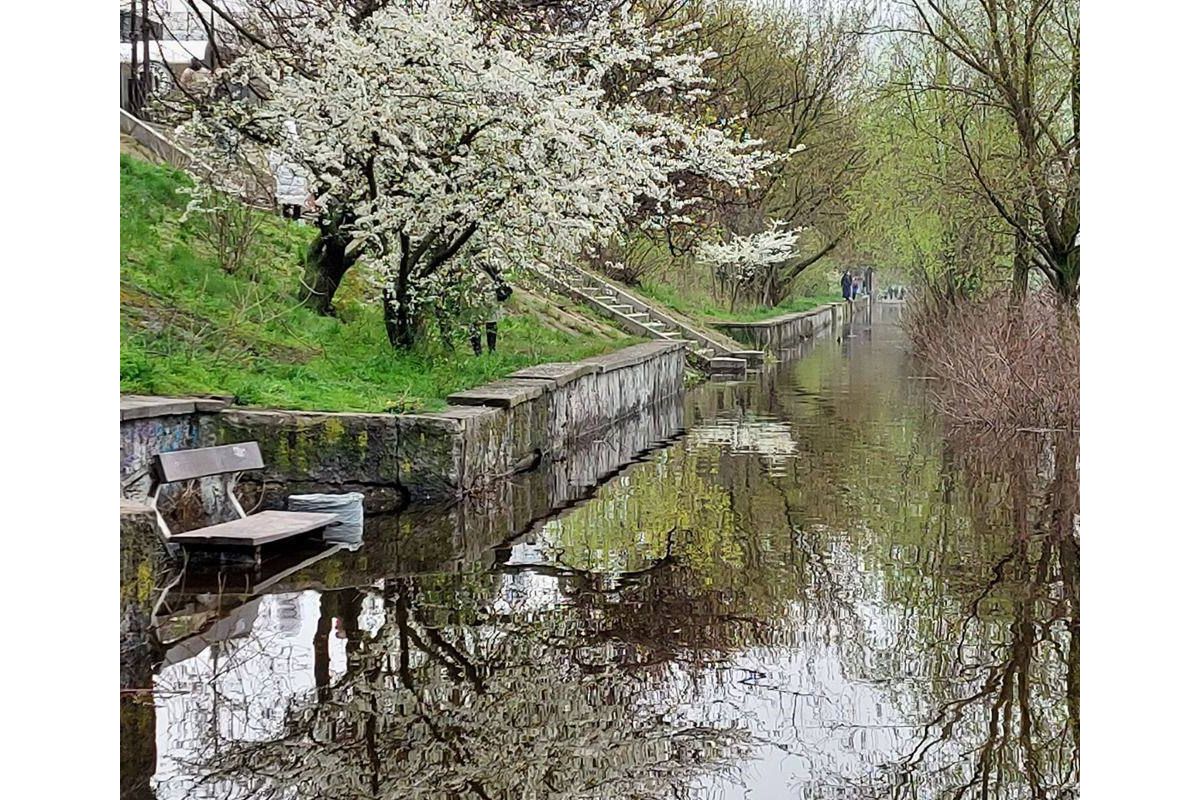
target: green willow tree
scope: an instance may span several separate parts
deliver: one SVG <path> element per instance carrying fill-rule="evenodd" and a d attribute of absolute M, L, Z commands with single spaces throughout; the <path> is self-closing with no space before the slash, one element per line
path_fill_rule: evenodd
<path fill-rule="evenodd" d="M 985 147 L 960 123 L 959 143 L 976 183 L 997 214 L 1011 227 L 1014 238 L 1014 293 L 1021 294 L 1022 268 L 1030 265 L 1043 275 L 1064 305 L 1073 307 L 1079 299 L 1080 73 L 1079 9 L 1077 0 L 914 0 L 906 4 L 909 19 L 898 28 L 902 33 L 931 42 L 962 68 L 962 77 L 928 87 L 950 97 L 968 112 L 997 108 L 1007 116 L 1016 147 L 1007 172 L 991 170 Z"/>
<path fill-rule="evenodd" d="M 960 69 L 945 54 L 921 41 L 898 41 L 889 50 L 890 61 L 880 79 L 881 86 L 862 123 L 871 167 L 852 193 L 852 215 L 856 244 L 880 262 L 897 265 L 931 297 L 949 304 L 995 288 L 1006 279 L 1006 265 L 1013 256 L 1012 234 L 980 190 L 960 141 L 965 135 L 975 143 L 976 157 L 998 173 L 1009 158 L 1012 137 L 1000 113 L 993 109 L 967 109 L 952 95 L 934 88 L 962 78 Z"/>

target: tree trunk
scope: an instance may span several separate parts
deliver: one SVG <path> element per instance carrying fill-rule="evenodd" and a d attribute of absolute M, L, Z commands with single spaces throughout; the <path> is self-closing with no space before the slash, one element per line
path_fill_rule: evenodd
<path fill-rule="evenodd" d="M 1080 254 L 1077 248 L 1063 257 L 1058 264 L 1060 279 L 1058 285 L 1058 293 L 1060 302 L 1066 307 L 1073 308 L 1079 303 Z"/>
<path fill-rule="evenodd" d="M 303 303 L 320 314 L 328 316 L 333 315 L 333 299 L 343 277 L 356 260 L 346 254 L 346 250 L 349 243 L 337 228 L 323 228 L 311 244 L 307 253 L 304 278 L 299 294 Z"/>
<path fill-rule="evenodd" d="M 779 305 L 786 297 L 789 292 L 785 291 L 785 288 L 790 286 L 777 269 L 773 268 L 765 285 L 763 300 L 765 305 L 772 307 Z"/>
<path fill-rule="evenodd" d="M 1027 209 L 1032 199 L 1028 188 L 1020 191 L 1013 209 L 1014 254 L 1010 288 L 1010 307 L 1015 308 L 1022 307 L 1027 293 L 1029 273 L 1032 268 L 1032 243 L 1026 232 L 1028 228 L 1028 216 Z"/>
<path fill-rule="evenodd" d="M 391 345 L 398 350 L 410 350 L 414 345 L 416 340 L 415 321 L 412 316 L 408 270 L 401 269 L 396 276 L 392 285 L 383 291 L 384 316 L 387 333 Z"/>
<path fill-rule="evenodd" d="M 776 291 L 779 300 L 776 304 L 791 293 L 794 283 L 803 272 L 833 251 L 846 235 L 849 229 L 845 228 L 839 234 L 828 242 L 815 254 L 788 267 L 786 275 L 782 276 Z"/>
<path fill-rule="evenodd" d="M 1026 295 L 1030 268 L 1030 241 L 1019 229 L 1014 231 L 1015 242 L 1012 274 L 1010 292 L 1010 303 L 1014 308 L 1022 305 Z"/>

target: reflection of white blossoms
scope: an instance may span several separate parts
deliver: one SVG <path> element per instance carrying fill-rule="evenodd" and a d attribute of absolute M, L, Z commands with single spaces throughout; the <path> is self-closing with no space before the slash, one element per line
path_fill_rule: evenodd
<path fill-rule="evenodd" d="M 382 628 L 386 620 L 386 613 L 382 596 L 375 592 L 369 592 L 364 595 L 358 619 L 358 625 L 368 638 L 374 638 Z"/>
<path fill-rule="evenodd" d="M 772 461 L 785 460 L 800 451 L 789 425 L 781 422 L 751 419 L 722 419 L 689 430 L 689 441 L 701 444 L 718 446 L 736 454 L 754 454 L 766 457 Z"/>
<path fill-rule="evenodd" d="M 307 701 L 315 690 L 313 643 L 319 617 L 320 597 L 315 591 L 263 596 L 232 615 L 227 623 L 195 639 L 202 649 L 179 647 L 179 653 L 190 656 L 164 666 L 155 680 L 158 751 L 158 766 L 154 780 L 158 798 L 210 797 L 233 798 L 253 796 L 249 787 L 220 781 L 201 790 L 192 785 L 191 766 L 213 756 L 217 743 L 267 741 L 283 734 L 285 715 L 290 706 Z M 345 672 L 345 643 L 330 636 L 331 673 Z"/>
<path fill-rule="evenodd" d="M 526 572 L 520 572 L 503 576 L 498 594 L 493 604 L 493 610 L 500 614 L 532 614 L 562 605 L 564 599 L 560 589 L 558 580 L 555 576 Z"/>

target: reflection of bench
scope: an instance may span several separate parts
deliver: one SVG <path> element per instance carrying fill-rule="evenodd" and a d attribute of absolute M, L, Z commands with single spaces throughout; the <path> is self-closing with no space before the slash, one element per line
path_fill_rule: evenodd
<path fill-rule="evenodd" d="M 336 515 L 325 513 L 266 511 L 248 517 L 233 492 L 238 474 L 244 471 L 262 469 L 264 465 L 259 447 L 255 441 L 221 446 L 161 453 L 152 457 L 151 472 L 154 481 L 150 498 L 155 510 L 160 531 L 169 543 L 202 548 L 252 547 L 256 556 L 262 545 L 322 530 L 337 519 Z M 190 531 L 173 533 L 157 508 L 159 492 L 163 485 L 211 476 L 224 476 L 224 492 L 239 519 Z"/>

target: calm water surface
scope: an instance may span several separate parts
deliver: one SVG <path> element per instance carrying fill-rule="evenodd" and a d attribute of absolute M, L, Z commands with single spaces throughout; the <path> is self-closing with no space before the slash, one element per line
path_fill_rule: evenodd
<path fill-rule="evenodd" d="M 931 417 L 892 308 L 883 307 L 749 384 L 705 384 L 689 394 L 681 417 L 649 424 L 660 446 L 590 490 L 580 485 L 568 506 L 540 511 L 518 482 L 490 511 L 451 510 L 375 521 L 362 551 L 334 556 L 253 592 L 235 581 L 185 580 L 168 605 L 165 652 L 138 724 L 123 722 L 123 780 L 131 795 L 177 798 L 788 798 L 1074 798 L 1078 779 L 1078 483 L 1072 443 L 1031 437 L 1005 442 L 945 434 Z"/>

